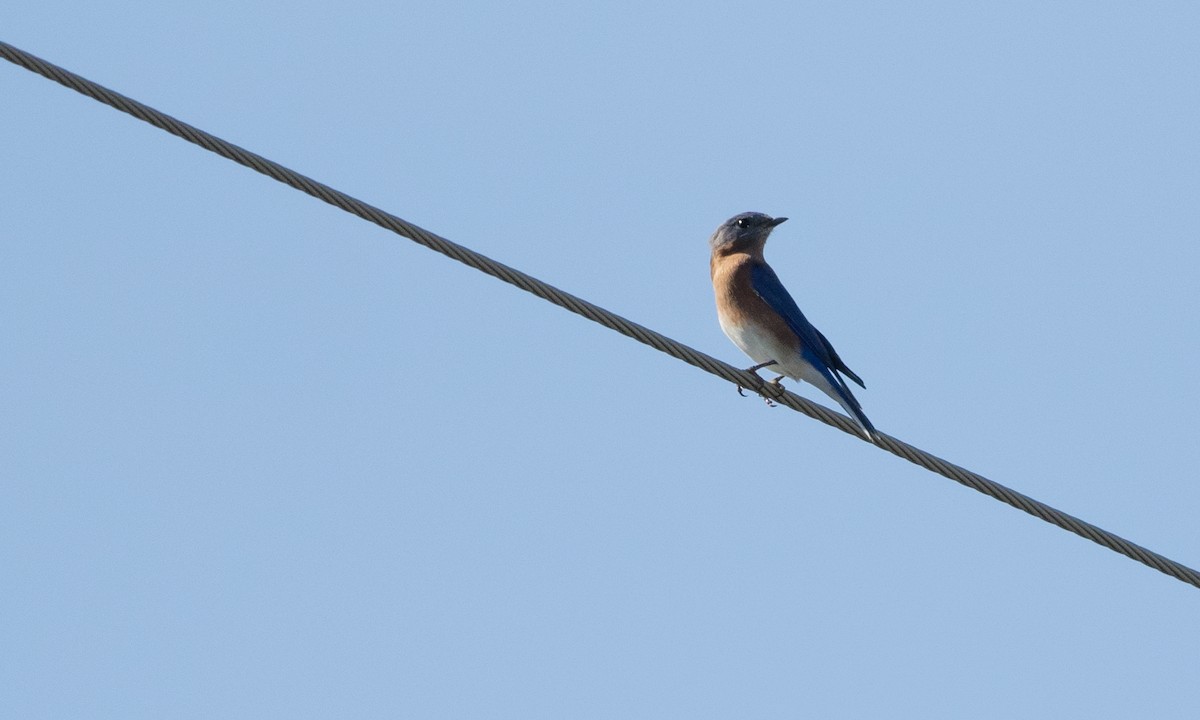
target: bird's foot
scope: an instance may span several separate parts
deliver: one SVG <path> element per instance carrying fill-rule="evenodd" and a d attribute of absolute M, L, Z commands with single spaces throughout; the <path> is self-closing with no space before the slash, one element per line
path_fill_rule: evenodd
<path fill-rule="evenodd" d="M 753 366 L 744 370 L 759 377 L 760 383 L 759 388 L 753 388 L 756 393 L 764 400 L 769 407 L 775 407 L 776 405 L 774 398 L 767 394 L 767 385 L 773 385 L 776 393 L 776 397 L 782 396 L 784 390 L 780 382 L 784 376 L 779 376 L 769 383 L 762 380 L 756 372 L 760 369 L 778 364 L 776 360 L 771 360 Z M 737 388 L 738 394 L 745 397 L 744 389 L 748 389 L 738 383 Z"/>
<path fill-rule="evenodd" d="M 770 407 L 774 407 L 776 404 L 769 396 L 765 394 L 763 390 L 754 390 L 766 403 Z M 737 391 L 739 395 L 744 397 L 746 396 L 744 390 L 749 389 L 739 384 L 737 387 Z"/>
<path fill-rule="evenodd" d="M 767 384 L 772 388 L 776 398 L 781 397 L 787 392 L 781 382 L 785 376 L 779 375 Z M 773 398 L 765 394 L 766 386 L 764 386 L 764 391 L 760 391 L 760 394 L 769 407 L 774 407 L 776 404 Z"/>

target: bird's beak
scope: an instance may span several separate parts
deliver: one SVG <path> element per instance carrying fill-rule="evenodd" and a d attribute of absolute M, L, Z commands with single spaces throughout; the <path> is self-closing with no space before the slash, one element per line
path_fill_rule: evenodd
<path fill-rule="evenodd" d="M 772 227 L 778 226 L 789 219 L 786 217 L 778 217 L 771 220 L 769 224 Z"/>

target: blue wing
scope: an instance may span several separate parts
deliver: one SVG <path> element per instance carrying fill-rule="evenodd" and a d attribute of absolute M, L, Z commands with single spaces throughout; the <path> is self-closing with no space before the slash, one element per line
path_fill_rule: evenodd
<path fill-rule="evenodd" d="M 806 351 L 810 352 L 828 368 L 845 375 L 860 386 L 866 388 L 861 379 L 847 367 L 826 337 L 808 321 L 770 266 L 764 263 L 754 266 L 751 275 L 751 282 L 756 293 L 783 318 L 800 339 Z"/>
<path fill-rule="evenodd" d="M 861 407 L 839 374 L 844 374 L 859 385 L 865 387 L 860 378 L 849 369 L 826 338 L 807 319 L 769 265 L 762 263 L 754 266 L 751 272 L 751 283 L 754 290 L 767 304 L 785 320 L 791 330 L 799 337 L 806 358 L 842 394 L 843 403 L 874 437 L 874 428 L 861 411 Z"/>

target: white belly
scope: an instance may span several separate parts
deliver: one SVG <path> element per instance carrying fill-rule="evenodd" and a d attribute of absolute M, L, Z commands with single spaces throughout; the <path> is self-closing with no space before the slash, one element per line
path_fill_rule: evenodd
<path fill-rule="evenodd" d="M 783 370 L 794 359 L 798 359 L 798 354 L 793 347 L 779 341 L 775 335 L 750 324 L 736 324 L 728 322 L 722 317 L 720 321 L 722 329 L 731 341 L 757 364 L 774 360 L 777 364 L 768 368 L 788 376 L 797 377 Z"/>
<path fill-rule="evenodd" d="M 836 398 L 828 382 L 821 373 L 808 363 L 794 345 L 780 342 L 776 335 L 751 324 L 737 324 L 726 322 L 725 318 L 719 317 L 722 329 L 732 342 L 757 364 L 774 360 L 775 364 L 763 368 L 763 370 L 810 383 Z"/>

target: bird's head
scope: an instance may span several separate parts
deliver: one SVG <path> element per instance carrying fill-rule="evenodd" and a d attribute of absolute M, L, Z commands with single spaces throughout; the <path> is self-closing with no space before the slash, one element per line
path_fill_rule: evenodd
<path fill-rule="evenodd" d="M 710 239 L 710 248 L 714 254 L 724 254 L 757 250 L 761 250 L 772 230 L 787 219 L 786 217 L 773 218 L 763 213 L 755 212 L 745 212 L 734 216 L 719 226 Z"/>

